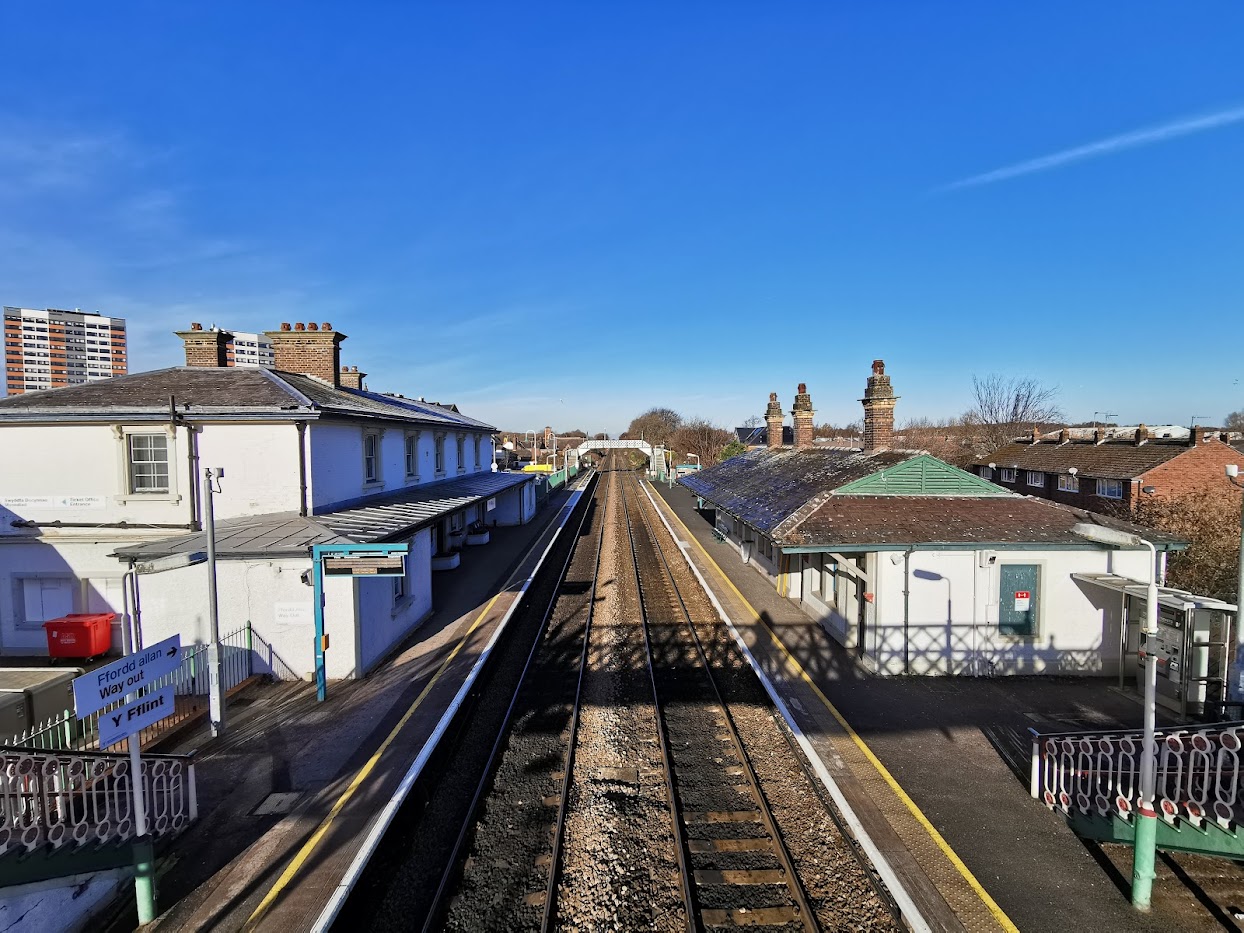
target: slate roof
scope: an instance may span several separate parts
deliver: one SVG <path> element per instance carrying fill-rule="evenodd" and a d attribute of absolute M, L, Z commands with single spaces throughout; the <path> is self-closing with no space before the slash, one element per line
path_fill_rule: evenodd
<path fill-rule="evenodd" d="M 373 543 L 404 537 L 456 511 L 536 478 L 535 474 L 487 472 L 415 487 L 354 506 L 303 518 L 294 512 L 274 513 L 223 520 L 216 524 L 216 547 L 218 556 L 227 559 L 306 556 L 313 544 Z M 204 532 L 121 546 L 112 555 L 123 559 L 146 560 L 177 554 L 206 551 Z"/>
<path fill-rule="evenodd" d="M 360 390 L 337 388 L 313 377 L 261 368 L 239 367 L 176 367 L 126 375 L 92 383 L 38 391 L 0 399 L 0 421 L 74 421 L 167 420 L 171 395 L 180 414 L 200 420 L 239 416 L 257 420 L 313 419 L 327 415 L 404 421 L 494 432 L 492 425 L 432 403 Z"/>
<path fill-rule="evenodd" d="M 1047 500 L 1022 496 L 959 497 L 949 498 L 927 496 L 885 497 L 836 495 L 828 497 L 804 519 L 778 526 L 775 538 L 781 545 L 833 548 L 876 548 L 939 545 L 998 545 L 1038 543 L 1044 545 L 1095 546 L 1070 531 L 1076 522 L 1089 522 L 1143 536 L 1161 549 L 1182 549 L 1187 543 L 1176 537 Z"/>
<path fill-rule="evenodd" d="M 785 449 L 757 449 L 681 478 L 680 483 L 759 530 L 769 533 L 781 522 L 817 495 L 916 456 L 918 452 L 889 450 L 868 452 L 854 449 L 830 449 L 812 448 L 803 450 Z"/>
<path fill-rule="evenodd" d="M 735 428 L 736 437 L 739 442 L 749 446 L 768 445 L 768 433 L 767 424 L 755 427 L 739 427 Z M 783 425 L 782 430 L 782 444 L 788 446 L 793 445 L 794 441 L 793 426 Z"/>
<path fill-rule="evenodd" d="M 1134 479 L 1190 450 L 1186 442 L 1151 440 L 1138 447 L 1134 441 L 1106 441 L 1101 444 L 1073 440 L 1067 443 L 1045 442 L 1037 444 L 1018 442 L 1006 445 L 973 461 L 973 467 L 986 466 L 992 462 L 999 468 L 1010 468 L 1064 474 L 1070 468 L 1075 467 L 1079 475 L 1096 478 Z"/>

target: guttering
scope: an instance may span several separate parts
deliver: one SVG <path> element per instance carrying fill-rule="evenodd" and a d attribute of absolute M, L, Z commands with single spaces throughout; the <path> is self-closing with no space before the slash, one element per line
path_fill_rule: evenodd
<path fill-rule="evenodd" d="M 1039 541 L 1021 542 L 981 542 L 886 543 L 850 544 L 827 543 L 822 545 L 801 545 L 795 546 L 777 545 L 782 552 L 791 554 L 832 552 L 841 553 L 861 553 L 879 551 L 904 551 L 911 547 L 931 551 L 1014 550 L 1031 550 L 1035 548 L 1066 550 L 1097 550 L 1101 547 L 1092 543 Z M 1186 550 L 1189 545 L 1184 543 L 1155 543 L 1156 549 L 1161 552 Z M 1129 548 L 1115 548 L 1121 550 L 1133 550 Z"/>
<path fill-rule="evenodd" d="M 48 522 L 39 522 L 31 520 L 15 520 L 10 522 L 11 527 L 18 528 L 71 528 L 94 529 L 152 529 L 197 531 L 191 524 L 185 524 L 119 522 L 103 523 L 73 522 L 64 522 L 59 520 Z"/>
<path fill-rule="evenodd" d="M 307 517 L 308 511 L 307 459 L 305 446 L 306 428 L 306 421 L 297 421 L 295 425 L 297 430 L 298 436 L 299 479 L 300 487 L 300 502 L 299 513 L 300 517 Z"/>

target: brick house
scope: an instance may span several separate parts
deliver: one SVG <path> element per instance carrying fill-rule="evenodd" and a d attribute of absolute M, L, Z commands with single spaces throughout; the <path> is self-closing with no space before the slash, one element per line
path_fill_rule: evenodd
<path fill-rule="evenodd" d="M 1010 490 L 1093 511 L 1117 504 L 1132 510 L 1142 495 L 1169 496 L 1205 489 L 1228 488 L 1224 467 L 1241 459 L 1238 451 L 1212 431 L 1197 427 L 1184 436 L 1157 437 L 1143 424 L 1131 430 L 1095 428 L 1089 437 L 1069 428 L 1045 435 L 1034 429 L 1031 439 L 1013 442 L 973 461 L 969 470 Z"/>

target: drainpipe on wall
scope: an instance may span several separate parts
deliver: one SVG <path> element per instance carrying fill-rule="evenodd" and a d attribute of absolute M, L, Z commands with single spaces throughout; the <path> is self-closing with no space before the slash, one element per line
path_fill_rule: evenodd
<path fill-rule="evenodd" d="M 123 622 L 121 630 L 122 640 L 122 655 L 132 654 L 134 645 L 133 630 L 133 613 L 130 594 L 131 587 L 135 586 L 136 571 L 135 563 L 132 559 L 129 563 L 129 568 L 123 575 L 122 579 L 123 601 Z"/>
<path fill-rule="evenodd" d="M 298 437 L 299 473 L 300 489 L 300 508 L 299 513 L 301 517 L 306 517 L 308 513 L 307 465 L 305 445 L 306 421 L 297 421 L 296 426 Z"/>
<path fill-rule="evenodd" d="M 910 637 L 909 633 L 910 613 L 910 559 L 913 549 L 909 547 L 904 553 L 903 563 L 904 571 L 904 615 L 903 619 L 904 635 L 904 675 L 910 674 Z"/>

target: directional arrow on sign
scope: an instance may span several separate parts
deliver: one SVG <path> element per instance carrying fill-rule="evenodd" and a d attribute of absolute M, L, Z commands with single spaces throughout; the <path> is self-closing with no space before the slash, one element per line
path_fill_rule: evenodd
<path fill-rule="evenodd" d="M 82 719 L 123 699 L 126 695 L 136 693 L 148 687 L 156 680 L 177 669 L 180 663 L 180 635 L 175 635 L 154 645 L 142 649 L 80 676 L 74 680 L 73 685 L 76 717 Z"/>

